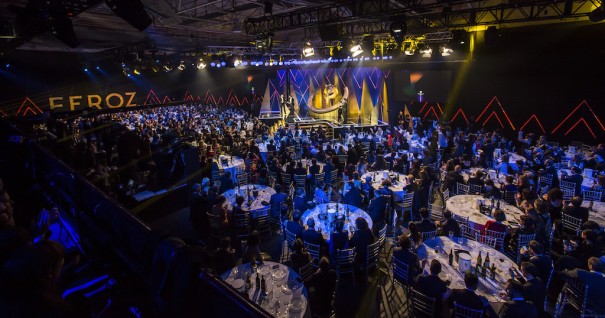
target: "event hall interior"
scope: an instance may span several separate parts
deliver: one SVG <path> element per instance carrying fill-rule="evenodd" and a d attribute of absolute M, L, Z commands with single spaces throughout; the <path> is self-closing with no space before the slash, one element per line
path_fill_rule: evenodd
<path fill-rule="evenodd" d="M 602 79 L 605 72 L 605 8 L 600 0 L 88 0 L 5 0 L 0 3 L 0 317 L 601 317 L 605 317 L 605 92 Z"/>

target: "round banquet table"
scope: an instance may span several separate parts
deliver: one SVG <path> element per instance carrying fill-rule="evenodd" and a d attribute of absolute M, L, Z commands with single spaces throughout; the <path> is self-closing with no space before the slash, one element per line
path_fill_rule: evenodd
<path fill-rule="evenodd" d="M 241 279 L 245 282 L 247 274 L 252 274 L 250 279 L 252 286 L 248 293 L 250 300 L 258 304 L 273 316 L 278 318 L 287 317 L 297 318 L 310 316 L 310 311 L 307 310 L 308 306 L 308 293 L 300 276 L 292 269 L 282 264 L 271 262 L 265 262 L 254 270 L 250 268 L 250 263 L 242 264 L 222 274 L 221 277 L 225 282 L 233 286 L 235 281 Z M 266 281 L 266 295 L 262 295 L 255 281 L 256 273 L 260 276 L 264 276 Z"/>
<path fill-rule="evenodd" d="M 582 189 L 582 191 L 587 190 L 591 190 L 594 185 L 598 183 L 596 178 L 583 176 Z M 558 177 L 560 178 L 562 172 L 565 174 L 569 176 L 573 175 L 573 172 L 569 169 L 560 169 L 558 173 Z"/>
<path fill-rule="evenodd" d="M 217 161 L 219 169 L 225 172 L 230 172 L 234 184 L 237 184 L 237 173 L 245 171 L 245 163 L 243 159 L 235 156 L 225 155 L 221 155 Z"/>
<path fill-rule="evenodd" d="M 592 221 L 596 222 L 601 228 L 605 228 L 605 202 L 595 202 L 597 201 L 593 202 L 593 207 L 592 211 L 589 211 L 589 220 Z M 589 201 L 583 201 L 582 206 L 588 208 L 590 203 Z"/>
<path fill-rule="evenodd" d="M 495 280 L 489 279 L 489 270 L 485 279 L 479 275 L 479 285 L 476 291 L 477 294 L 484 297 L 491 302 L 504 302 L 500 297 L 500 293 L 505 291 L 505 285 L 510 277 L 509 270 L 512 267 L 519 272 L 517 265 L 502 253 L 488 246 L 474 241 L 454 237 L 452 241 L 449 237 L 439 236 L 432 239 L 426 240 L 418 247 L 417 252 L 419 259 L 429 261 L 425 266 L 424 271 L 428 274 L 430 261 L 436 259 L 442 264 L 442 271 L 439 275 L 443 280 L 451 282 L 448 288 L 455 289 L 465 289 L 464 277 L 464 273 L 459 271 L 456 257 L 454 257 L 453 265 L 449 265 L 449 253 L 452 248 L 456 251 L 461 250 L 467 251 L 471 256 L 471 265 L 474 270 L 478 253 L 481 252 L 482 260 L 484 260 L 489 252 L 490 262 L 496 266 L 496 273 Z"/>
<path fill-rule="evenodd" d="M 241 210 L 250 212 L 252 217 L 256 218 L 255 212 L 256 212 L 265 206 L 262 203 L 263 201 L 269 203 L 272 195 L 277 192 L 272 188 L 267 186 L 255 184 L 250 184 L 241 187 L 225 191 L 223 194 L 227 199 L 227 210 L 230 212 L 235 204 L 236 195 L 244 196 L 244 203 Z M 248 205 L 247 189 L 250 189 L 250 195 L 251 201 Z M 258 195 L 255 198 L 253 195 L 254 188 L 258 191 Z"/>
<path fill-rule="evenodd" d="M 331 145 L 334 152 L 337 152 L 341 145 L 342 146 L 344 147 L 345 155 L 347 151 L 348 153 L 348 146 L 344 144 L 340 143 L 331 143 L 327 142 L 329 143 L 323 143 L 323 149 L 324 151 L 327 150 L 327 146 L 330 145 Z"/>
<path fill-rule="evenodd" d="M 477 199 L 484 199 L 486 204 L 490 204 L 490 200 L 484 198 L 480 195 L 457 195 L 449 198 L 446 202 L 447 209 L 454 214 L 464 218 L 469 217 L 469 225 L 473 228 L 479 230 L 483 230 L 485 224 L 488 219 L 493 219 L 492 217 L 481 214 L 476 207 L 477 203 Z M 519 227 L 519 218 L 524 214 L 520 209 L 501 200 L 500 203 L 500 207 L 505 213 L 507 220 L 501 223 L 513 228 Z"/>
<path fill-rule="evenodd" d="M 301 162 L 302 162 L 303 167 L 307 170 L 308 173 L 308 168 L 312 165 L 312 161 L 309 159 L 300 159 L 302 160 L 297 160 L 296 163 Z M 324 168 L 325 163 L 317 161 L 317 165 L 320 166 L 321 170 L 319 171 L 323 171 L 323 166 Z M 287 166 L 289 164 L 286 164 L 282 166 L 282 171 L 285 172 L 286 172 Z"/>
<path fill-rule="evenodd" d="M 372 184 L 373 188 L 377 190 L 381 188 L 383 180 L 389 179 L 389 174 L 398 179 L 388 188 L 393 192 L 395 201 L 402 201 L 405 193 L 404 188 L 409 184 L 406 175 L 386 170 L 381 170 L 377 171 L 368 172 L 362 175 L 361 180 L 365 182 L 366 178 L 368 177 L 372 178 Z"/>
<path fill-rule="evenodd" d="M 338 218 L 344 216 L 347 206 L 349 210 L 349 217 L 345 219 L 345 225 L 343 229 L 349 231 L 351 236 L 355 230 L 355 220 L 359 217 L 363 217 L 368 223 L 369 228 L 371 229 L 373 225 L 371 217 L 363 210 L 354 206 L 346 204 L 338 204 L 338 211 L 336 212 L 336 203 L 326 203 L 324 204 L 320 204 L 313 208 L 306 211 L 301 217 L 303 224 L 307 224 L 308 218 L 313 218 L 315 222 L 315 229 L 321 232 L 324 238 L 329 242 L 329 236 L 332 231 L 332 227 L 328 219 L 324 220 L 320 219 L 320 214 L 331 212 L 327 214 L 337 213 Z"/>

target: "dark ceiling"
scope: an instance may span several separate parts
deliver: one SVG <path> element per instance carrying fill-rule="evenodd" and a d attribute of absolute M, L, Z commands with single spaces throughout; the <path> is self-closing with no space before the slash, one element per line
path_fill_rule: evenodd
<path fill-rule="evenodd" d="M 145 9 L 152 20 L 151 25 L 143 31 L 139 31 L 114 13 L 103 0 L 50 0 L 67 6 L 79 44 L 76 48 L 70 48 L 47 30 L 30 38 L 22 37 L 18 28 L 13 31 L 17 14 L 10 6 L 23 7 L 43 0 L 3 0 L 0 6 L 0 49 L 9 49 L 92 53 L 132 46 L 140 46 L 146 49 L 170 53 L 179 53 L 195 50 L 202 52 L 213 47 L 228 49 L 232 48 L 253 47 L 256 33 L 264 30 L 275 32 L 274 48 L 300 48 L 305 41 L 321 42 L 317 26 L 335 27 L 340 35 L 351 37 L 371 33 L 388 38 L 388 24 L 395 19 L 406 19 L 409 33 L 419 33 L 493 25 L 508 27 L 549 23 L 574 22 L 587 20 L 587 14 L 600 5 L 600 1 L 554 1 L 502 0 L 498 1 L 412 0 L 332 1 L 308 0 L 142 0 Z M 272 13 L 265 13 L 269 5 Z"/>

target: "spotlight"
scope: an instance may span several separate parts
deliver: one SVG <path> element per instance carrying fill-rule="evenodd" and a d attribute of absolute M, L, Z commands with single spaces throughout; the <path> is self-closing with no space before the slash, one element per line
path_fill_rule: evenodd
<path fill-rule="evenodd" d="M 305 57 L 309 57 L 314 55 L 314 49 L 308 41 L 303 49 L 303 56 Z"/>
<path fill-rule="evenodd" d="M 84 68 L 84 71 L 87 72 L 90 70 L 88 68 Z"/>
<path fill-rule="evenodd" d="M 152 19 L 149 16 L 145 10 L 141 0 L 106 0 L 106 3 L 111 10 L 118 16 L 134 27 L 141 31 L 145 30 L 152 23 Z"/>
<path fill-rule="evenodd" d="M 234 67 L 236 67 L 242 64 L 242 61 L 239 59 L 235 59 L 233 65 L 234 63 Z"/>
<path fill-rule="evenodd" d="M 407 23 L 404 21 L 395 21 L 391 23 L 390 28 L 390 33 L 397 43 L 399 44 L 403 42 L 405 35 L 407 31 Z"/>
<path fill-rule="evenodd" d="M 350 50 L 352 57 L 356 57 L 364 52 L 361 46 L 361 45 L 358 44 L 351 47 Z"/>
<path fill-rule="evenodd" d="M 226 64 L 225 60 L 224 62 L 223 60 L 220 64 L 221 66 L 225 66 Z"/>
<path fill-rule="evenodd" d="M 419 53 L 422 54 L 423 57 L 431 57 L 432 53 L 432 49 L 429 45 L 425 44 L 422 45 L 424 46 L 420 46 Z"/>
<path fill-rule="evenodd" d="M 593 22 L 597 22 L 605 20 L 605 11 L 603 7 L 601 6 L 599 7 L 598 7 L 590 13 L 588 14 L 589 20 Z"/>
<path fill-rule="evenodd" d="M 404 50 L 404 54 L 409 56 L 414 55 L 417 48 L 417 47 L 415 43 L 410 43 L 408 46 L 407 44 Z"/>
<path fill-rule="evenodd" d="M 139 70 L 138 69 L 134 69 L 133 73 L 136 75 L 140 75 L 141 74 Z"/>
<path fill-rule="evenodd" d="M 206 66 L 206 65 L 203 60 L 204 59 L 199 59 L 197 64 L 196 66 L 198 70 L 204 69 Z"/>
<path fill-rule="evenodd" d="M 215 67 L 216 66 L 216 62 L 213 61 L 210 63 L 211 67 Z"/>
<path fill-rule="evenodd" d="M 5 68 L 8 68 L 6 69 L 10 68 L 11 65 L 8 63 L 6 65 L 5 63 Z"/>
<path fill-rule="evenodd" d="M 96 66 L 95 70 L 96 68 L 96 70 L 100 70 L 100 66 Z"/>
<path fill-rule="evenodd" d="M 452 49 L 448 47 L 444 44 L 442 45 L 441 45 L 439 49 L 442 56 L 450 56 L 452 52 L 453 54 L 453 49 Z"/>
<path fill-rule="evenodd" d="M 182 71 L 185 70 L 186 66 L 184 61 L 182 59 L 178 67 L 177 68 Z"/>
<path fill-rule="evenodd" d="M 131 77 L 131 74 L 129 73 L 128 72 L 127 77 Z"/>

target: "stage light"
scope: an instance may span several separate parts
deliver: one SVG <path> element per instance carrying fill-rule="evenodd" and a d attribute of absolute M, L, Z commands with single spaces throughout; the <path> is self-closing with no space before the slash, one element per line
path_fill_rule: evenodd
<path fill-rule="evenodd" d="M 226 66 L 226 62 L 225 61 L 221 61 L 220 65 L 222 66 Z"/>
<path fill-rule="evenodd" d="M 140 75 L 141 74 L 139 70 L 138 69 L 134 69 L 133 73 L 136 75 Z"/>
<path fill-rule="evenodd" d="M 406 45 L 405 49 L 404 50 L 404 54 L 410 56 L 415 54 L 417 47 L 415 43 L 409 43 L 409 45 Z"/>
<path fill-rule="evenodd" d="M 197 65 L 197 69 L 200 70 L 205 68 L 206 66 L 206 65 L 203 60 L 204 59 L 199 59 Z"/>
<path fill-rule="evenodd" d="M 96 66 L 95 70 L 96 68 L 96 70 L 100 70 L 100 66 Z"/>
<path fill-rule="evenodd" d="M 358 44 L 353 46 L 350 49 L 351 55 L 352 57 L 356 57 L 364 52 L 361 46 L 361 45 Z"/>
<path fill-rule="evenodd" d="M 58 13 L 51 13 L 51 15 L 48 19 L 50 23 L 50 29 L 51 33 L 61 41 L 67 45 L 72 48 L 78 47 L 80 43 L 75 33 L 73 26 L 72 20 L 66 16 L 62 15 Z"/>
<path fill-rule="evenodd" d="M 282 66 L 283 65 L 285 64 L 281 61 L 279 61 L 278 65 Z"/>
<path fill-rule="evenodd" d="M 131 74 L 129 73 L 128 72 L 127 77 L 131 77 Z"/>
<path fill-rule="evenodd" d="M 314 55 L 314 48 L 312 47 L 310 42 L 306 42 L 306 43 L 303 49 L 303 56 L 305 57 L 309 57 Z"/>
<path fill-rule="evenodd" d="M 439 49 L 442 56 L 447 56 L 451 55 L 452 52 L 453 54 L 453 49 L 450 48 L 443 44 L 443 45 L 440 46 L 440 49 Z"/>
<path fill-rule="evenodd" d="M 425 44 L 421 44 L 423 45 L 419 45 L 419 53 L 422 54 L 423 57 L 431 57 L 432 53 L 432 49 L 429 45 Z"/>
<path fill-rule="evenodd" d="M 242 61 L 239 59 L 235 59 L 233 63 L 234 67 L 236 67 L 242 64 Z"/>
<path fill-rule="evenodd" d="M 147 13 L 143 5 L 140 0 L 106 0 L 106 3 L 111 10 L 118 16 L 134 27 L 141 31 L 145 30 L 152 22 L 152 20 Z"/>
<path fill-rule="evenodd" d="M 5 63 L 5 68 L 8 68 L 6 69 L 10 68 L 11 65 L 8 63 L 6 65 Z"/>
<path fill-rule="evenodd" d="M 84 68 L 84 71 L 87 72 L 90 70 L 88 68 Z"/>
<path fill-rule="evenodd" d="M 402 19 L 406 19 L 404 18 L 399 18 L 398 21 L 395 21 L 391 23 L 390 28 L 390 32 L 391 36 L 395 39 L 395 42 L 399 44 L 403 42 L 405 35 L 407 32 L 407 23 Z"/>
<path fill-rule="evenodd" d="M 185 70 L 186 66 L 184 61 L 182 59 L 178 67 L 177 68 L 182 71 Z"/>
<path fill-rule="evenodd" d="M 601 6 L 599 7 L 598 7 L 590 13 L 588 14 L 589 20 L 593 22 L 597 22 L 605 20 L 605 9 Z"/>

